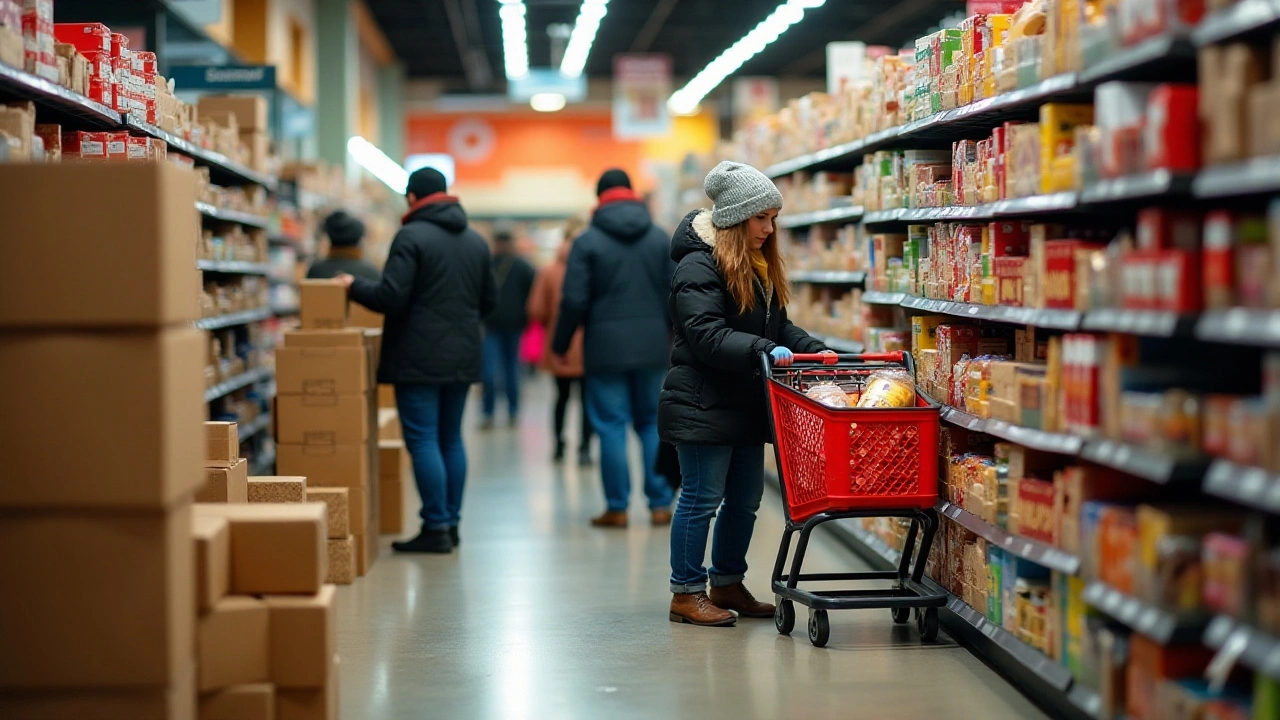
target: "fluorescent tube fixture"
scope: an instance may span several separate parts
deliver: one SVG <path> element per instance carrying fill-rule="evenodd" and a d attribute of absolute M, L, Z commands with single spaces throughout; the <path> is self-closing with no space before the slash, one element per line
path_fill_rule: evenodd
<path fill-rule="evenodd" d="M 749 60 L 779 38 L 788 29 L 802 20 L 806 11 L 823 5 L 826 0 L 787 0 L 745 36 L 732 45 L 693 78 L 682 88 L 674 93 L 668 101 L 669 108 L 674 114 L 684 115 L 693 113 L 702 99 Z"/>
<path fill-rule="evenodd" d="M 532 109 L 538 112 L 556 112 L 562 110 L 566 105 L 566 98 L 563 94 L 557 93 L 537 93 L 532 96 L 530 100 L 530 105 Z"/>
<path fill-rule="evenodd" d="M 347 142 L 347 150 L 350 156 L 360 165 L 398 194 L 403 195 L 406 191 L 409 175 L 405 168 L 390 158 L 376 146 L 360 136 L 352 136 Z"/>
<path fill-rule="evenodd" d="M 508 79 L 525 75 L 529 69 L 526 16 L 526 7 L 523 0 L 499 0 L 500 4 L 499 12 L 503 40 L 505 75 Z"/>
<path fill-rule="evenodd" d="M 608 0 L 583 0 L 581 7 L 562 59 L 560 73 L 568 77 L 578 77 L 584 72 L 585 66 L 600 25 L 607 12 Z"/>

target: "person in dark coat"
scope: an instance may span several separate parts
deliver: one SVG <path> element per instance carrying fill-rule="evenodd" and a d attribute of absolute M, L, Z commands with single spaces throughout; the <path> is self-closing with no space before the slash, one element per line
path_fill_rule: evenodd
<path fill-rule="evenodd" d="M 482 405 L 484 417 L 482 427 L 492 428 L 500 386 L 505 394 L 510 425 L 516 425 L 518 418 L 520 386 L 519 357 L 521 339 L 528 323 L 527 302 L 534 283 L 536 272 L 530 263 L 517 253 L 513 236 L 508 231 L 498 230 L 493 237 L 493 269 L 497 291 L 497 302 L 494 312 L 485 320 L 482 373 L 483 390 Z"/>
<path fill-rule="evenodd" d="M 670 320 L 665 310 L 673 268 L 667 236 L 652 223 L 648 210 L 631 188 L 630 178 L 621 169 L 605 171 L 597 185 L 599 202 L 587 230 L 574 243 L 568 259 L 560 311 L 551 347 L 558 356 L 568 351 L 576 329 L 583 326 L 586 399 L 591 425 L 600 439 L 601 477 L 607 506 L 605 512 L 591 521 L 597 527 L 626 527 L 631 488 L 627 449 L 627 428 L 629 423 L 642 442 L 644 487 L 653 525 L 670 523 L 673 490 L 654 468 L 658 448 L 657 403 L 670 345 Z"/>
<path fill-rule="evenodd" d="M 789 321 L 786 310 L 790 287 L 779 251 L 775 223 L 783 199 L 773 182 L 753 167 L 726 161 L 710 171 L 703 186 L 715 207 L 688 214 L 672 237 L 671 255 L 677 263 L 669 304 L 675 330 L 670 369 L 661 391 L 659 426 L 662 439 L 675 445 L 683 484 L 671 532 L 672 600 L 669 617 L 672 621 L 712 626 L 733 625 L 739 617 L 773 617 L 774 606 L 754 599 L 743 583 L 747 568 L 746 557 L 763 491 L 764 445 L 770 437 L 760 365 L 762 354 L 769 355 L 776 366 L 790 365 L 794 353 L 827 352 L 826 346 Z M 710 572 L 703 565 L 711 521 L 717 513 Z"/>
<path fill-rule="evenodd" d="M 327 257 L 312 264 L 307 273 L 307 279 L 327 279 L 346 274 L 376 282 L 381 276 L 380 271 L 373 265 L 363 259 L 363 254 L 360 246 L 365 233 L 365 226 L 361 220 L 342 210 L 338 210 L 325 217 L 322 227 L 329 240 L 329 251 Z"/>
<path fill-rule="evenodd" d="M 415 481 L 422 500 L 422 530 L 411 540 L 393 543 L 393 549 L 404 552 L 450 553 L 458 543 L 458 531 L 467 464 L 461 428 L 469 387 L 480 379 L 482 319 L 495 309 L 496 293 L 488 246 L 482 237 L 468 227 L 467 215 L 456 198 L 446 194 L 446 181 L 440 172 L 426 167 L 410 175 L 406 195 L 410 208 L 391 246 L 383 273 L 376 281 L 340 274 L 353 301 L 385 316 L 378 381 L 394 385 L 405 443 L 413 462 Z"/>

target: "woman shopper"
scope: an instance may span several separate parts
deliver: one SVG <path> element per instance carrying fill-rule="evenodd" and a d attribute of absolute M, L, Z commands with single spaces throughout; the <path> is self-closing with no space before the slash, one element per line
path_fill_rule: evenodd
<path fill-rule="evenodd" d="M 563 356 L 557 356 L 552 350 L 552 332 L 546 333 L 541 365 L 556 378 L 557 396 L 553 413 L 555 440 L 553 458 L 557 463 L 563 460 L 565 451 L 564 432 L 565 418 L 572 388 L 577 387 L 582 410 L 581 417 L 581 437 L 578 457 L 580 466 L 590 465 L 590 444 L 592 429 L 587 413 L 584 386 L 583 331 L 580 327 L 573 336 L 569 351 Z M 554 330 L 558 317 L 568 256 L 574 240 L 586 227 L 586 221 L 573 217 L 565 224 L 563 240 L 554 261 L 538 271 L 528 302 L 528 314 L 531 321 L 541 323 L 544 327 Z"/>
<path fill-rule="evenodd" d="M 467 216 L 457 198 L 447 195 L 445 178 L 438 170 L 423 168 L 410 175 L 405 195 L 410 207 L 394 240 L 382 275 L 376 282 L 345 274 L 337 277 L 349 288 L 350 299 L 386 317 L 377 380 L 394 386 L 406 447 L 412 459 L 415 481 L 422 501 L 420 534 L 410 540 L 391 544 L 399 552 L 450 553 L 458 544 L 458 530 L 467 463 L 461 428 L 469 387 L 480 379 L 482 320 L 496 305 L 496 290 L 488 244 L 468 224 Z"/>
<path fill-rule="evenodd" d="M 772 181 L 751 166 L 725 161 L 713 169 L 705 179 L 704 190 L 713 203 L 712 211 L 698 210 L 686 216 L 672 238 L 672 258 L 677 262 L 669 308 L 676 328 L 671 363 L 660 399 L 659 426 L 662 439 L 676 445 L 683 485 L 671 529 L 671 621 L 707 626 L 733 626 L 737 617 L 772 617 L 775 606 L 755 600 L 743 583 L 747 567 L 746 557 L 763 491 L 764 445 L 769 439 L 764 389 L 760 371 L 761 353 L 770 355 L 775 365 L 791 365 L 793 353 L 827 352 L 824 345 L 787 320 L 789 289 L 785 267 L 779 253 L 775 222 L 784 199 Z M 711 522 L 717 512 L 709 573 L 703 564 Z"/>

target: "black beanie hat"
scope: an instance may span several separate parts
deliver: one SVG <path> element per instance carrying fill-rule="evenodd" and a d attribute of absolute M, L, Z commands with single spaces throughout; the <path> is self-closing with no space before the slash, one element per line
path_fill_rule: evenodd
<path fill-rule="evenodd" d="M 621 187 L 630 189 L 632 187 L 630 179 L 626 172 L 620 169 L 614 168 L 606 171 L 602 174 L 597 184 L 597 196 L 601 195 L 608 190 Z"/>
<path fill-rule="evenodd" d="M 331 245 L 337 247 L 350 247 L 358 245 L 361 241 L 365 232 L 365 226 L 362 221 L 342 210 L 338 210 L 326 217 L 323 223 L 324 232 L 329 238 Z"/>
<path fill-rule="evenodd" d="M 443 174 L 434 168 L 426 167 L 415 171 L 410 175 L 405 194 L 413 194 L 420 199 L 433 194 L 446 192 L 447 188 L 446 180 Z"/>

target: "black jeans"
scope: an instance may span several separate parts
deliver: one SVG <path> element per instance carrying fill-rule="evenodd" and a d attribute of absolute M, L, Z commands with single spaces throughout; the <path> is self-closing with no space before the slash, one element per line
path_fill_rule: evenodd
<path fill-rule="evenodd" d="M 592 426 L 587 414 L 585 394 L 583 378 L 556 378 L 557 396 L 554 411 L 554 420 L 555 436 L 558 447 L 563 441 L 565 419 L 571 391 L 575 385 L 578 389 L 579 400 L 582 409 L 581 422 L 581 434 L 580 449 L 585 450 L 589 448 L 592 431 Z"/>

